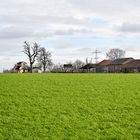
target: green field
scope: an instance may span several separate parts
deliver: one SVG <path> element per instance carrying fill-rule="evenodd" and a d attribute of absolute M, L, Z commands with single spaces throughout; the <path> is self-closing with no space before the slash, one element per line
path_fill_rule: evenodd
<path fill-rule="evenodd" d="M 121 139 L 128 140 L 136 140 L 140 139 L 140 74 L 68 74 L 0 74 L 0 140 L 23 140 L 21 139 L 34 140 L 79 140 L 105 139 L 109 140 L 112 139 L 117 140 Z"/>

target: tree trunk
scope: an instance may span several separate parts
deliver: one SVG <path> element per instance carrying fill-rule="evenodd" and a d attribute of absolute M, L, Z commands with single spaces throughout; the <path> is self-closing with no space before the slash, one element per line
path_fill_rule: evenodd
<path fill-rule="evenodd" d="M 43 65 L 43 70 L 44 74 L 46 71 L 46 67 L 47 66 Z"/>
<path fill-rule="evenodd" d="M 32 64 L 30 64 L 30 73 L 32 73 Z"/>

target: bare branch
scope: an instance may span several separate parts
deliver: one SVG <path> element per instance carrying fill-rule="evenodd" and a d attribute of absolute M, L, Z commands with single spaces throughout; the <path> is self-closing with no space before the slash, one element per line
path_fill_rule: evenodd
<path fill-rule="evenodd" d="M 23 53 L 25 53 L 28 57 L 30 63 L 31 73 L 32 71 L 32 66 L 36 60 L 37 57 L 40 51 L 40 47 L 36 42 L 31 46 L 26 40 L 24 43 L 24 48 Z"/>
<path fill-rule="evenodd" d="M 116 59 L 125 57 L 125 51 L 117 48 L 116 49 L 112 49 L 108 52 L 106 53 L 106 57 L 110 59 L 111 60 L 115 60 Z"/>
<path fill-rule="evenodd" d="M 47 49 L 44 48 L 40 48 L 39 56 L 38 57 L 38 61 L 43 68 L 44 73 L 45 72 L 47 67 L 51 65 L 52 64 L 52 60 L 50 59 L 51 57 L 51 53 L 45 50 Z"/>

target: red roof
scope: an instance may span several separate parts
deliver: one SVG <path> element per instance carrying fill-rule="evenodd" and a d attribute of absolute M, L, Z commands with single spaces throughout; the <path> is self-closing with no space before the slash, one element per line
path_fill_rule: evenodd
<path fill-rule="evenodd" d="M 96 65 L 104 66 L 108 66 L 107 65 L 111 64 L 112 61 L 110 60 L 104 60 L 100 62 Z"/>

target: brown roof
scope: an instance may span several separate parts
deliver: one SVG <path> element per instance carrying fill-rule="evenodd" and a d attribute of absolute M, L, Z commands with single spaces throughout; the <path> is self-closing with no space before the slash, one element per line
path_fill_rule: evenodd
<path fill-rule="evenodd" d="M 125 68 L 140 68 L 140 59 L 136 59 L 138 60 L 134 60 L 128 63 L 123 66 Z"/>
<path fill-rule="evenodd" d="M 129 61 L 134 60 L 134 59 L 130 57 L 131 58 L 123 58 L 115 59 L 114 62 L 113 60 L 111 64 L 116 65 L 120 65 L 124 64 Z"/>
<path fill-rule="evenodd" d="M 102 66 L 106 66 L 110 64 L 111 64 L 112 61 L 110 60 L 104 60 L 100 62 L 96 65 Z"/>
<path fill-rule="evenodd" d="M 96 66 L 96 64 L 93 64 L 89 63 L 84 66 L 79 69 L 89 69 L 97 67 Z"/>
<path fill-rule="evenodd" d="M 63 65 L 66 69 L 66 67 L 69 68 L 67 67 L 72 67 L 72 64 L 65 64 Z"/>

